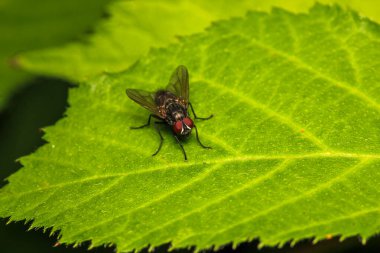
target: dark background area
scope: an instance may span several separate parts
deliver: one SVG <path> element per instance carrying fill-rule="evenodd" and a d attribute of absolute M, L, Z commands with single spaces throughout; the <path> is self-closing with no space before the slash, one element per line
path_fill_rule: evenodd
<path fill-rule="evenodd" d="M 16 162 L 17 158 L 31 153 L 44 143 L 42 138 L 43 134 L 42 128 L 53 124 L 63 117 L 67 104 L 68 88 L 74 86 L 66 82 L 59 80 L 43 78 L 37 78 L 30 82 L 21 90 L 11 98 L 10 102 L 6 108 L 0 112 L 0 186 L 6 185 L 4 179 L 21 168 L 20 164 Z M 0 219 L 0 253 L 37 252 L 41 253 L 50 252 L 60 252 L 71 253 L 88 252 L 92 253 L 99 252 L 114 252 L 115 248 L 104 248 L 100 247 L 87 252 L 88 243 L 78 248 L 67 247 L 63 245 L 54 247 L 57 241 L 57 235 L 49 237 L 49 230 L 46 234 L 40 229 L 27 231 L 30 227 L 22 222 L 6 224 L 7 219 Z M 258 241 L 240 244 L 234 251 L 230 244 L 218 251 L 219 253 L 232 252 L 290 253 L 291 252 L 296 253 L 307 252 L 314 253 L 329 252 L 344 253 L 379 252 L 380 246 L 380 236 L 369 239 L 366 245 L 362 245 L 358 237 L 353 237 L 341 243 L 337 238 L 323 241 L 314 245 L 309 239 L 297 244 L 294 248 L 287 245 L 283 249 L 269 248 L 257 249 Z M 165 245 L 155 250 L 155 252 L 167 252 L 168 245 Z M 194 250 L 177 250 L 173 252 L 184 253 L 192 252 Z M 203 252 L 213 252 L 210 250 Z"/>

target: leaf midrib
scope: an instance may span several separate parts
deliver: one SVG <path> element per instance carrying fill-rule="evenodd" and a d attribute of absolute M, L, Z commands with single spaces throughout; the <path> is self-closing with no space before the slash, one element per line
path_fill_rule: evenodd
<path fill-rule="evenodd" d="M 68 186 L 69 185 L 78 184 L 100 179 L 106 179 L 114 177 L 124 177 L 134 175 L 166 170 L 199 165 L 224 164 L 238 162 L 265 160 L 304 159 L 326 158 L 369 159 L 380 159 L 380 154 L 353 153 L 335 152 L 322 152 L 318 153 L 313 153 L 297 155 L 284 154 L 267 156 L 263 155 L 246 155 L 223 158 L 211 159 L 207 162 L 201 161 L 185 161 L 182 163 L 177 162 L 142 170 L 127 172 L 110 174 L 99 176 L 85 177 L 79 180 L 62 183 L 39 188 L 34 190 L 24 192 L 5 196 L 1 199 L 15 198 L 41 191 Z M 69 162 L 53 161 L 48 157 L 34 157 L 30 156 L 27 160 L 41 161 L 51 163 L 68 165 L 72 167 L 77 166 Z"/>

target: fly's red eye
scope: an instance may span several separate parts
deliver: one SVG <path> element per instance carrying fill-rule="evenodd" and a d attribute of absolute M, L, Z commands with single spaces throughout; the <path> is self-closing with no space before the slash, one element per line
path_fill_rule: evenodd
<path fill-rule="evenodd" d="M 187 125 L 189 128 L 193 128 L 193 121 L 189 118 L 187 117 L 183 119 L 183 123 Z"/>
<path fill-rule="evenodd" d="M 173 129 L 175 133 L 180 134 L 182 131 L 182 123 L 181 121 L 177 121 L 173 126 Z"/>

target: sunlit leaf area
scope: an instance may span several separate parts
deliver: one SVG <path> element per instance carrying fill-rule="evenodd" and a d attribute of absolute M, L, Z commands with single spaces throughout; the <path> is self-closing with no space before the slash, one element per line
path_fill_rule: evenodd
<path fill-rule="evenodd" d="M 375 1 L 237 1 L 143 1 L 34 1 L 17 0 L 0 2 L 1 59 L 0 70 L 0 218 L 1 252 L 235 252 L 379 252 L 380 243 L 380 95 L 380 5 Z"/>

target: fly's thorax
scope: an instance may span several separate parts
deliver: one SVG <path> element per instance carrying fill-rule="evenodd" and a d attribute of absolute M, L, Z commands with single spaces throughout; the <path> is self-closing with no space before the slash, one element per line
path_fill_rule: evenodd
<path fill-rule="evenodd" d="M 168 117 L 171 117 L 169 112 L 168 111 L 168 105 L 172 104 L 176 97 L 174 94 L 166 90 L 158 90 L 157 92 L 156 90 L 154 101 L 155 99 L 155 104 L 157 105 L 160 115 L 170 124 L 169 120 L 168 122 Z"/>
<path fill-rule="evenodd" d="M 181 120 L 186 117 L 188 116 L 186 106 L 184 100 L 178 97 L 169 91 L 165 90 L 158 90 L 155 95 L 155 102 L 158 107 L 160 113 L 169 125 L 174 125 L 177 121 Z"/>
<path fill-rule="evenodd" d="M 178 121 L 182 121 L 186 116 L 187 118 L 187 112 L 186 108 L 179 104 L 174 101 L 175 102 L 169 103 L 166 106 L 166 121 L 171 125 L 175 124 Z"/>

